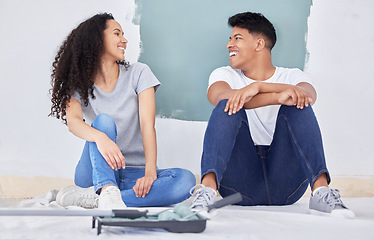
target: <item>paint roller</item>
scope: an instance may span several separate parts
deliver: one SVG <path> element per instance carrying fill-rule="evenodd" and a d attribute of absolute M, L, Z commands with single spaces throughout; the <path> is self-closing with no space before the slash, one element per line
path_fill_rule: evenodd
<path fill-rule="evenodd" d="M 11 208 L 6 208 L 0 209 L 0 216 L 96 216 L 118 218 L 126 218 L 130 219 L 156 217 L 163 220 L 193 219 L 200 211 L 193 212 L 186 204 L 180 203 L 175 206 L 172 212 L 168 209 L 155 213 L 148 213 L 148 210 L 141 211 L 134 209 L 107 210 L 93 209 L 33 209 Z M 240 193 L 236 193 L 220 200 L 208 206 L 208 212 L 212 211 L 212 210 L 221 208 L 228 205 L 237 203 L 242 201 L 242 197 Z"/>
<path fill-rule="evenodd" d="M 148 210 L 141 211 L 134 209 L 106 210 L 94 209 L 34 209 L 22 209 L 18 208 L 12 209 L 0 209 L 0 216 L 89 216 L 93 217 L 92 227 L 95 228 L 95 220 L 98 220 L 98 234 L 101 234 L 101 225 L 106 225 L 128 227 L 161 228 L 171 232 L 185 233 L 190 232 L 198 233 L 204 231 L 207 219 L 199 214 L 201 211 L 194 212 L 185 204 L 181 203 L 176 205 L 173 209 L 168 209 L 155 213 L 148 213 Z M 222 207 L 242 201 L 242 197 L 240 193 L 237 193 L 224 198 L 208 206 L 208 212 Z"/>

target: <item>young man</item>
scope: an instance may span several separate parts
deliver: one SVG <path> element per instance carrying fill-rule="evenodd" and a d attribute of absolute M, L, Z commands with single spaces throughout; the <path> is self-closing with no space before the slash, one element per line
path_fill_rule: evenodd
<path fill-rule="evenodd" d="M 228 23 L 233 29 L 227 47 L 229 51 L 231 66 L 219 68 L 212 72 L 209 79 L 208 99 L 215 107 L 209 120 L 205 135 L 201 166 L 202 176 L 202 186 L 196 192 L 196 196 L 190 208 L 203 209 L 214 201 L 218 191 L 224 197 L 240 191 L 244 199 L 239 205 L 284 205 L 293 204 L 303 196 L 309 184 L 312 190 L 309 207 L 311 212 L 352 218 L 356 215 L 342 204 L 338 190 L 328 188 L 330 177 L 326 166 L 320 130 L 311 105 L 316 101 L 316 92 L 311 81 L 304 72 L 298 69 L 292 69 L 273 66 L 271 59 L 271 50 L 277 41 L 274 27 L 262 14 L 247 12 L 230 17 Z"/>

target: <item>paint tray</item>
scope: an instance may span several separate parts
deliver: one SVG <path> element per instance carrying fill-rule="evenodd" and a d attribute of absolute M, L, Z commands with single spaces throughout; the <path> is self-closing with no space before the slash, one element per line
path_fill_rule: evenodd
<path fill-rule="evenodd" d="M 158 217 L 160 213 L 149 214 L 147 210 L 143 211 L 134 210 L 128 209 L 123 210 L 113 210 L 112 216 L 93 216 L 92 228 L 95 228 L 97 220 L 97 235 L 101 234 L 102 226 L 116 226 L 125 227 L 148 228 L 158 228 L 163 229 L 170 232 L 177 233 L 200 233 L 204 231 L 206 227 L 207 218 L 204 217 L 197 212 L 194 212 L 191 214 L 179 219 L 167 220 L 160 220 Z M 217 209 L 226 206 L 230 204 L 234 204 L 242 201 L 242 197 L 240 193 L 236 193 L 220 200 L 208 206 L 208 212 L 214 209 Z M 164 210 L 169 211 L 170 209 Z"/>
<path fill-rule="evenodd" d="M 157 216 L 153 217 L 143 217 L 148 212 L 146 211 L 140 212 L 142 216 L 138 218 L 114 217 L 101 217 L 99 216 L 93 217 L 92 227 L 95 228 L 95 223 L 97 220 L 97 235 L 101 234 L 102 226 L 117 226 L 124 227 L 147 228 L 154 228 L 163 229 L 169 232 L 178 233 L 199 233 L 204 231 L 206 227 L 206 223 L 207 219 L 199 214 L 194 215 L 199 219 L 179 219 L 160 221 Z"/>

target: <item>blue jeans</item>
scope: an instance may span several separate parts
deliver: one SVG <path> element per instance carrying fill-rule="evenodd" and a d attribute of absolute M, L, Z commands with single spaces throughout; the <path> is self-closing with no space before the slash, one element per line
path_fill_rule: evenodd
<path fill-rule="evenodd" d="M 95 191 L 99 193 L 101 188 L 110 184 L 116 186 L 121 190 L 122 198 L 127 207 L 162 206 L 166 206 L 184 201 L 190 196 L 189 190 L 195 185 L 196 181 L 194 175 L 188 170 L 176 168 L 168 169 L 157 169 L 157 178 L 154 182 L 148 194 L 144 198 L 136 197 L 133 187 L 138 179 L 144 176 L 145 172 L 144 168 L 127 167 L 124 169 L 112 170 L 98 150 L 95 142 L 86 142 L 81 158 L 76 167 L 75 174 L 75 185 L 86 188 L 94 185 Z M 115 142 L 117 134 L 116 126 L 114 121 L 108 114 L 99 114 L 92 124 L 92 127 L 105 133 L 111 140 Z"/>
<path fill-rule="evenodd" d="M 227 100 L 222 100 L 213 111 L 208 123 L 205 135 L 201 165 L 202 177 L 211 172 L 215 173 L 217 184 L 220 194 L 224 197 L 237 192 L 241 193 L 244 199 L 239 205 L 285 205 L 292 204 L 302 197 L 309 184 L 313 187 L 314 182 L 322 173 L 326 173 L 329 183 L 330 178 L 325 161 L 321 135 L 315 115 L 311 107 L 301 109 L 291 106 L 281 106 L 278 113 L 273 141 L 270 146 L 259 146 L 254 144 L 251 136 L 246 114 L 244 109 L 230 116 L 224 111 Z"/>

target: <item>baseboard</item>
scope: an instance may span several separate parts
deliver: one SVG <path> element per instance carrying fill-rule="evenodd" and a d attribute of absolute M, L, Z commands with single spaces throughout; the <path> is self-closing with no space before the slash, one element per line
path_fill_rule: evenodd
<path fill-rule="evenodd" d="M 62 178 L 46 177 L 42 176 L 30 177 L 8 176 L 0 176 L 0 198 L 11 199 L 23 199 L 32 198 L 39 195 L 47 192 L 52 189 L 59 189 L 66 186 L 74 184 L 74 181 L 71 179 Z"/>
<path fill-rule="evenodd" d="M 46 177 L 42 176 L 32 177 L 6 176 L 0 176 L 0 199 L 25 199 L 34 197 L 47 192 L 52 189 L 59 189 L 66 186 L 74 184 L 72 179 L 60 178 Z M 342 197 L 374 197 L 374 176 L 355 176 L 351 177 L 343 176 L 334 176 L 330 186 L 332 188 L 336 188 L 340 190 Z M 200 176 L 196 174 L 196 182 L 200 183 Z M 304 196 L 310 196 L 310 190 L 308 190 Z"/>
<path fill-rule="evenodd" d="M 332 176 L 332 180 L 330 184 L 330 188 L 334 188 L 339 189 L 340 193 L 343 198 L 346 197 L 374 197 L 374 176 L 348 176 L 350 177 L 344 176 Z M 306 194 L 310 195 L 310 191 L 307 191 Z"/>

